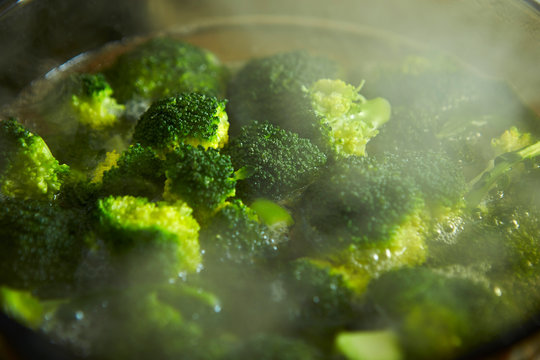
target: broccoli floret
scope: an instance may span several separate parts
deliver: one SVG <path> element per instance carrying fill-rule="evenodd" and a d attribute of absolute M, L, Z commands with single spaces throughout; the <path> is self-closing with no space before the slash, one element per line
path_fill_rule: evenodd
<path fill-rule="evenodd" d="M 111 195 L 128 195 L 142 197 L 146 197 L 150 199 L 160 199 L 164 190 L 165 176 L 163 162 L 151 148 L 143 146 L 139 144 L 135 144 L 121 154 L 115 165 L 103 173 L 102 192 Z"/>
<path fill-rule="evenodd" d="M 311 55 L 302 51 L 281 53 L 262 58 L 252 59 L 238 72 L 229 85 L 226 97 L 230 100 L 229 107 L 229 112 L 233 121 L 233 129 L 236 133 L 241 126 L 248 125 L 254 120 L 261 122 L 267 121 L 296 132 L 306 127 L 297 119 L 306 117 L 304 112 L 309 102 L 308 98 L 304 96 L 304 88 L 311 86 L 316 81 L 323 78 L 336 78 L 340 71 L 336 63 L 326 58 Z"/>
<path fill-rule="evenodd" d="M 32 133 L 16 120 L 12 118 L 0 122 L 0 194 L 5 196 L 23 198 L 52 198 L 60 189 L 63 181 L 69 172 L 69 167 L 59 163 L 51 153 L 47 145 L 41 137 Z"/>
<path fill-rule="evenodd" d="M 206 148 L 222 148 L 228 139 L 228 130 L 229 126 L 227 114 L 225 110 L 225 102 L 213 97 L 197 93 L 187 93 L 155 101 L 141 117 L 135 127 L 135 131 L 133 135 L 133 141 L 164 152 L 169 151 L 180 144 L 184 143 L 196 146 L 200 145 Z"/>
<path fill-rule="evenodd" d="M 307 89 L 311 102 L 311 109 L 317 118 L 311 120 L 317 132 L 314 136 L 317 143 L 329 153 L 345 156 L 353 155 L 362 156 L 366 154 L 366 144 L 379 133 L 378 129 L 390 119 L 391 111 L 390 104 L 386 99 L 378 97 L 368 100 L 359 93 L 361 87 L 357 88 L 340 80 L 320 79 Z"/>
<path fill-rule="evenodd" d="M 195 217 L 200 220 L 211 215 L 228 198 L 235 195 L 235 185 L 234 170 L 229 156 L 221 154 L 216 150 L 212 148 L 205 150 L 200 146 L 196 147 L 189 145 L 180 145 L 171 152 L 166 155 L 165 166 L 166 182 L 163 196 L 165 200 L 172 202 L 178 200 L 184 201 L 193 208 Z"/>
<path fill-rule="evenodd" d="M 183 272 L 192 272 L 197 270 L 201 263 L 201 258 L 198 239 L 199 226 L 196 220 L 191 216 L 192 210 L 188 205 L 180 202 L 169 204 L 163 202 L 153 203 L 144 198 L 138 198 L 130 196 L 116 197 L 111 196 L 98 201 L 98 208 L 101 225 L 100 232 L 107 247 L 118 262 L 126 264 L 128 271 L 134 270 L 143 279 L 151 279 L 158 280 L 172 278 Z"/>
<path fill-rule="evenodd" d="M 144 42 L 118 57 L 114 65 L 105 72 L 107 78 L 110 82 L 120 102 L 124 103 L 131 99 L 143 98 L 152 101 L 162 97 L 171 96 L 179 93 L 196 91 L 215 96 L 223 95 L 224 91 L 226 72 L 215 55 L 209 51 L 179 40 L 167 37 L 158 37 Z"/>
<path fill-rule="evenodd" d="M 272 334 L 256 334 L 244 342 L 230 353 L 223 357 L 224 360 L 243 359 L 253 359 L 270 360 L 274 359 L 293 360 L 313 360 L 322 359 L 323 357 L 319 350 L 301 340 Z"/>
<path fill-rule="evenodd" d="M 79 228 L 78 222 L 85 220 L 80 218 L 78 213 L 55 206 L 46 201 L 30 200 L 21 200 L 13 198 L 6 198 L 0 200 L 0 252 L 0 283 L 13 288 L 32 291 L 44 297 L 67 295 L 73 286 L 74 274 L 86 248 L 84 237 Z"/>
<path fill-rule="evenodd" d="M 365 296 L 368 303 L 365 316 L 362 320 L 366 324 L 375 324 L 393 329 L 397 332 L 402 347 L 407 358 L 415 359 L 452 358 L 461 355 L 472 347 L 492 339 L 503 330 L 511 325 L 512 314 L 495 292 L 489 286 L 470 278 L 419 267 L 417 268 L 405 268 L 386 273 L 371 282 L 368 287 Z M 379 320 L 373 320 L 374 315 Z"/>
<path fill-rule="evenodd" d="M 326 156 L 314 145 L 307 139 L 301 138 L 296 134 L 282 129 L 272 124 L 256 122 L 248 126 L 243 127 L 239 136 L 232 138 L 229 144 L 223 151 L 230 156 L 235 169 L 242 169 L 240 178 L 246 177 L 237 183 L 238 195 L 242 198 L 248 200 L 260 197 L 264 197 L 275 200 L 279 200 L 293 197 L 316 178 L 326 161 Z"/>
<path fill-rule="evenodd" d="M 123 105 L 118 104 L 112 96 L 113 92 L 110 86 L 107 82 L 103 74 L 81 74 L 79 78 L 81 85 L 79 91 L 72 95 L 71 103 L 74 110 L 78 117 L 80 124 L 92 129 L 101 130 L 112 127 L 117 124 L 125 109 Z"/>
<path fill-rule="evenodd" d="M 28 327 L 35 329 L 43 322 L 43 317 L 45 313 L 45 307 L 38 298 L 34 297 L 31 293 L 27 291 L 15 290 L 4 286 L 0 286 L 0 310 L 5 314 Z"/>
<path fill-rule="evenodd" d="M 239 200 L 233 200 L 224 205 L 217 213 L 208 220 L 207 225 L 201 229 L 200 238 L 201 246 L 205 251 L 205 256 L 211 259 L 209 263 L 217 261 L 222 262 L 228 262 L 240 264 L 252 264 L 263 261 L 275 255 L 279 242 L 270 229 L 259 221 L 257 214 Z"/>

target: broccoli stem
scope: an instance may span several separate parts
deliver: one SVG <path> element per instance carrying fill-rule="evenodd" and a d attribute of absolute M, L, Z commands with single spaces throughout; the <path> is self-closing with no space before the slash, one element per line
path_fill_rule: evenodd
<path fill-rule="evenodd" d="M 477 206 L 485 195 L 491 188 L 496 181 L 510 170 L 517 164 L 527 159 L 531 159 L 540 155 L 540 141 L 516 151 L 508 152 L 498 156 L 494 159 L 493 166 L 485 170 L 471 182 L 470 191 L 466 194 L 465 199 L 468 206 L 472 208 Z"/>

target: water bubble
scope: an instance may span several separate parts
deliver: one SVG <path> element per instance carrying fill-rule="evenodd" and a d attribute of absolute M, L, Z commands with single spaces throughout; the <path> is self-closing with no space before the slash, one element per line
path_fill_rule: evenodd
<path fill-rule="evenodd" d="M 75 314 L 75 318 L 78 320 L 83 320 L 84 318 L 84 312 L 82 311 L 77 311 Z"/>
<path fill-rule="evenodd" d="M 313 298 L 313 302 L 316 304 L 318 304 L 320 302 L 320 298 L 318 296 L 314 296 Z"/>
<path fill-rule="evenodd" d="M 217 303 L 214 307 L 214 312 L 218 313 L 221 312 L 222 309 L 220 305 L 218 304 Z"/>
<path fill-rule="evenodd" d="M 494 290 L 495 295 L 499 297 L 502 296 L 502 289 L 498 287 L 496 287 L 492 290 Z"/>

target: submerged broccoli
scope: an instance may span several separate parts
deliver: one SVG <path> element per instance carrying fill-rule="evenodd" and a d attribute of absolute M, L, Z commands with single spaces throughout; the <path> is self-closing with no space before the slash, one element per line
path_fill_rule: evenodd
<path fill-rule="evenodd" d="M 150 199 L 160 199 L 164 190 L 165 176 L 163 162 L 151 148 L 135 144 L 121 154 L 115 165 L 103 173 L 102 186 L 102 192 L 109 195 L 129 195 L 133 196 L 146 197 Z"/>
<path fill-rule="evenodd" d="M 304 96 L 304 88 L 311 86 L 316 81 L 323 78 L 336 78 L 339 72 L 338 65 L 334 62 L 326 58 L 311 55 L 302 51 L 294 51 L 251 60 L 246 64 L 232 80 L 228 87 L 227 97 L 230 101 L 229 108 L 235 132 L 239 130 L 240 126 L 248 125 L 254 120 L 261 122 L 268 121 L 284 128 L 299 132 L 294 126 L 300 127 L 305 126 L 297 119 L 299 114 L 303 118 L 303 111 L 305 107 L 301 105 L 309 102 L 308 98 Z"/>
<path fill-rule="evenodd" d="M 227 114 L 225 110 L 225 102 L 213 97 L 197 93 L 187 93 L 155 101 L 137 122 L 133 136 L 133 141 L 163 152 L 169 151 L 180 144 L 184 143 L 196 146 L 200 145 L 206 148 L 219 148 L 224 146 L 228 139 L 228 130 L 229 126 Z"/>
<path fill-rule="evenodd" d="M 60 164 L 51 153 L 47 145 L 41 137 L 32 133 L 16 120 L 12 118 L 0 122 L 0 195 L 23 198 L 51 198 L 60 190 L 63 180 L 69 171 L 69 166 Z"/>
<path fill-rule="evenodd" d="M 150 102 L 162 97 L 170 96 L 184 92 L 200 92 L 215 96 L 223 95 L 226 75 L 225 69 L 221 66 L 216 56 L 209 51 L 179 40 L 167 37 L 158 37 L 144 42 L 118 57 L 115 63 L 105 73 L 120 102 L 124 103 L 133 99 L 137 100 L 142 99 Z"/>
<path fill-rule="evenodd" d="M 165 161 L 165 171 L 166 177 L 165 188 L 163 196 L 165 200 L 172 202 L 179 200 L 184 201 L 194 209 L 194 215 L 199 221 L 209 216 L 230 197 L 235 195 L 235 185 L 234 170 L 229 156 L 220 154 L 216 149 L 210 149 L 204 150 L 201 146 L 195 147 L 188 145 L 180 145 L 167 155 Z"/>
<path fill-rule="evenodd" d="M 253 199 L 259 197 L 265 197 L 276 200 L 292 197 L 317 178 L 326 161 L 326 156 L 314 145 L 308 139 L 300 138 L 297 134 L 287 131 L 268 123 L 260 123 L 256 122 L 248 126 L 242 128 L 240 134 L 231 140 L 230 144 L 224 149 L 225 153 L 230 155 L 235 169 L 240 169 L 240 180 L 237 187 L 239 196 L 244 199 Z"/>
<path fill-rule="evenodd" d="M 369 305 L 361 321 L 368 325 L 384 326 L 396 330 L 406 358 L 415 359 L 430 359 L 434 358 L 447 359 L 461 355 L 473 345 L 483 343 L 493 339 L 504 329 L 513 325 L 510 320 L 513 315 L 494 291 L 483 283 L 471 278 L 418 267 L 420 268 L 405 268 L 387 273 L 370 283 L 365 295 Z"/>
<path fill-rule="evenodd" d="M 195 272 L 201 264 L 201 258 L 198 239 L 199 225 L 193 217 L 191 208 L 184 203 L 178 202 L 172 205 L 163 202 L 153 203 L 144 198 L 138 198 L 130 196 L 116 197 L 112 196 L 99 200 L 98 208 L 101 225 L 100 232 L 107 246 L 114 257 L 127 264 L 128 271 L 134 270 L 143 279 L 153 278 L 162 279 L 173 278 L 181 272 Z"/>
<path fill-rule="evenodd" d="M 74 284 L 74 274 L 86 248 L 84 233 L 82 233 L 78 223 L 85 220 L 80 218 L 78 213 L 55 206 L 46 201 L 28 200 L 23 200 L 12 198 L 0 199 L 0 251 L 0 283 L 17 289 L 22 289 L 36 292 L 43 297 L 68 295 Z"/>

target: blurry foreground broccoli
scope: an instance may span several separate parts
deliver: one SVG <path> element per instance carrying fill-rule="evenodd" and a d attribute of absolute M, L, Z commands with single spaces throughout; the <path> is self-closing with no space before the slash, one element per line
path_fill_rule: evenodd
<path fill-rule="evenodd" d="M 84 222 L 79 213 L 52 205 L 48 201 L 26 200 L 7 198 L 0 200 L 1 213 L 0 211 L 0 284 L 6 285 L 16 289 L 21 289 L 35 292 L 44 297 L 57 296 L 67 296 L 74 285 L 74 274 L 87 246 L 85 242 L 85 235 L 79 226 L 79 222 Z"/>
<path fill-rule="evenodd" d="M 227 141 L 229 124 L 227 114 L 225 110 L 225 102 L 213 97 L 197 93 L 185 93 L 180 95 L 164 98 L 153 103 L 137 122 L 133 136 L 133 141 L 151 147 L 160 152 L 166 152 L 183 143 L 195 146 L 201 145 L 205 148 L 222 148 Z"/>
<path fill-rule="evenodd" d="M 238 195 L 244 199 L 249 200 L 259 197 L 264 197 L 276 200 L 286 199 L 294 196 L 317 178 L 326 161 L 326 156 L 314 145 L 308 139 L 300 138 L 297 134 L 287 131 L 268 123 L 260 123 L 256 122 L 248 126 L 243 127 L 239 135 L 231 140 L 230 144 L 223 151 L 230 156 L 235 169 L 239 169 Z"/>
<path fill-rule="evenodd" d="M 0 122 L 0 195 L 23 198 L 52 198 L 60 189 L 64 179 L 69 171 L 69 166 L 60 164 L 51 153 L 47 145 L 41 137 L 32 133 L 16 120 L 12 118 Z"/>
<path fill-rule="evenodd" d="M 236 181 L 232 164 L 229 156 L 220 154 L 216 149 L 209 149 L 205 150 L 200 146 L 182 145 L 166 155 L 165 170 L 166 177 L 165 188 L 163 196 L 165 200 L 172 202 L 180 200 L 185 202 L 194 209 L 194 216 L 200 221 L 211 215 L 228 198 L 234 196 Z"/>
<path fill-rule="evenodd" d="M 110 196 L 99 201 L 98 208 L 101 225 L 100 231 L 107 247 L 117 261 L 126 263 L 128 271 L 133 271 L 143 279 L 161 279 L 175 278 L 180 272 L 195 272 L 200 265 L 201 259 L 198 239 L 199 225 L 191 215 L 192 211 L 190 207 L 184 203 L 167 204 L 162 202 L 152 203 L 145 198 L 139 198 L 130 196 L 116 197 Z"/>
<path fill-rule="evenodd" d="M 146 41 L 118 57 L 115 63 L 105 73 L 120 102 L 125 103 L 130 100 L 144 100 L 149 103 L 159 98 L 174 95 L 178 93 L 195 91 L 215 96 L 223 95 L 226 72 L 215 55 L 209 51 L 179 40 L 167 37 L 158 37 Z"/>

